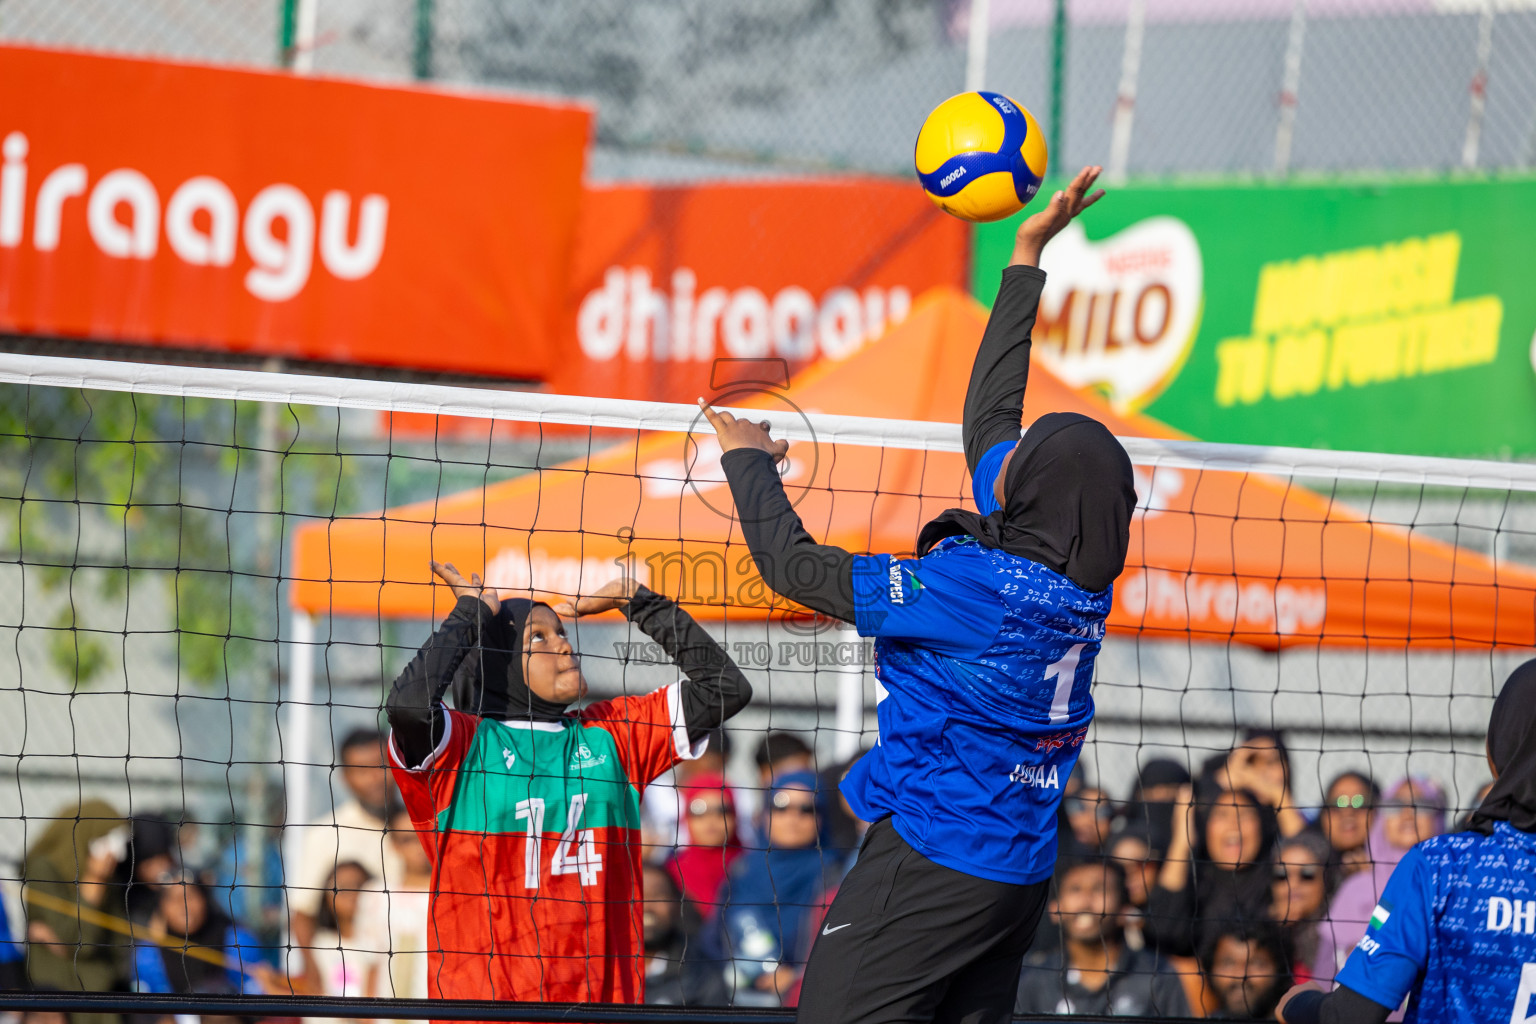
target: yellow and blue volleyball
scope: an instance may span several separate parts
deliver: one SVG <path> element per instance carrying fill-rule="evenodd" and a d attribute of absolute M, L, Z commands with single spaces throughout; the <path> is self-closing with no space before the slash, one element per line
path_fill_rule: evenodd
<path fill-rule="evenodd" d="M 929 198 L 944 211 L 968 221 L 992 221 L 1008 217 L 1023 208 L 1036 195 L 1047 168 L 1048 151 L 1042 131 L 1028 110 L 1002 94 L 984 91 L 962 93 L 945 100 L 929 114 L 918 135 L 915 148 L 915 162 L 918 179 Z"/>

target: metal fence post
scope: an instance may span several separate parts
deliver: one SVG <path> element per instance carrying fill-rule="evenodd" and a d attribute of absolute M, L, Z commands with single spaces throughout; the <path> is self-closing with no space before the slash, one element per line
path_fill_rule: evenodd
<path fill-rule="evenodd" d="M 1469 113 L 1462 153 L 1462 166 L 1467 169 L 1476 168 L 1478 161 L 1481 135 L 1485 113 L 1488 70 L 1492 47 L 1492 33 L 1494 17 L 1494 5 L 1492 0 L 1483 0 L 1479 14 L 1478 33 L 1475 56 L 1475 68 L 1470 87 Z"/>
<path fill-rule="evenodd" d="M 1055 0 L 1051 44 L 1052 59 L 1050 84 L 1050 125 L 1048 131 L 1049 160 L 1056 161 L 1064 159 L 1063 144 L 1064 131 L 1063 120 L 1063 105 L 1064 71 L 1067 26 L 1066 0 Z"/>
<path fill-rule="evenodd" d="M 433 78 L 433 40 L 434 0 L 417 0 L 415 11 L 413 59 L 413 76 L 420 81 Z"/>
<path fill-rule="evenodd" d="M 317 11 L 319 0 L 282 0 L 280 23 L 280 65 L 299 74 L 307 74 L 312 70 L 316 37 Z"/>
<path fill-rule="evenodd" d="M 1119 185 L 1126 180 L 1136 98 L 1139 85 L 1139 72 L 1145 25 L 1145 0 L 1131 0 L 1123 45 L 1121 74 L 1114 114 L 1108 171 L 1108 181 Z"/>
<path fill-rule="evenodd" d="M 1277 122 L 1273 169 L 1275 175 L 1282 177 L 1288 175 L 1290 167 L 1306 25 L 1306 0 L 1294 0 L 1284 60 L 1282 86 L 1279 98 L 1279 117 Z"/>
<path fill-rule="evenodd" d="M 285 68 L 290 67 L 294 43 L 297 0 L 280 0 L 279 36 L 278 65 Z"/>

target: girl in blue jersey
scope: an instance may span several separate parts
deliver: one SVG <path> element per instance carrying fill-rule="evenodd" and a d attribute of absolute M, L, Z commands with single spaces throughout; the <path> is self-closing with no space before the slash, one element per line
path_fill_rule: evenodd
<path fill-rule="evenodd" d="M 1338 988 L 1326 995 L 1316 985 L 1299 986 L 1286 995 L 1275 1016 L 1286 1024 L 1380 1024 L 1410 996 L 1405 1022 L 1469 1021 L 1520 1024 L 1536 1021 L 1536 660 L 1516 668 L 1493 705 L 1486 750 L 1495 781 L 1464 832 L 1438 836 L 1413 846 L 1398 863 L 1372 913 L 1367 929 L 1337 977 Z"/>
<path fill-rule="evenodd" d="M 1111 602 L 1111 584 L 1123 567 L 1135 497 L 1129 457 L 1102 424 L 1081 415 L 1051 412 L 1019 436 L 1032 332 L 1045 275 L 1037 266 L 1044 244 L 1104 193 L 1090 193 L 1100 168 L 1089 167 L 1023 225 L 974 363 L 964 411 L 964 442 L 977 511 L 951 509 L 921 530 L 915 559 L 852 553 L 813 541 L 790 505 L 773 464 L 788 451 L 765 427 L 704 407 L 718 435 L 746 541 L 765 583 L 785 597 L 856 625 L 861 635 L 875 638 L 876 674 L 886 693 L 878 703 L 879 741 L 840 786 L 856 816 L 874 823 L 819 932 L 803 979 L 799 1020 L 816 1022 L 959 1021 L 975 1024 L 1009 1020 L 1019 972 L 1043 908 L 1055 859 L 1057 807 L 1093 713 L 1089 684 Z"/>

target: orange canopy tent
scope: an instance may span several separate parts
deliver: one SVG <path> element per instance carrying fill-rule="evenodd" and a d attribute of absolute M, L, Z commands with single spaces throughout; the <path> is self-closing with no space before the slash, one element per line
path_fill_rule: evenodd
<path fill-rule="evenodd" d="M 1109 625 L 1119 632 L 1242 641 L 1271 649 L 1287 643 L 1531 646 L 1536 640 L 1536 574 L 1395 526 L 1379 524 L 1292 482 L 1250 473 L 1137 466 L 1138 510 Z M 453 561 L 465 571 L 483 566 L 487 583 L 500 589 L 557 594 L 588 593 L 630 568 L 652 587 L 691 603 L 701 617 L 794 611 L 764 587 L 743 544 L 711 431 L 702 421 L 692 434 L 634 433 L 592 456 L 437 500 L 307 525 L 296 531 L 292 603 L 301 613 L 431 618 L 445 614 L 453 598 L 428 572 L 428 558 Z M 810 369 L 786 388 L 720 396 L 724 404 L 762 407 L 771 421 L 801 416 L 797 410 L 958 423 L 972 357 L 985 323 L 985 310 L 965 295 L 945 290 L 929 294 L 903 323 L 845 362 Z M 854 551 L 910 552 L 921 525 L 944 508 L 970 502 L 964 458 L 953 453 L 797 441 L 792 447 L 785 483 L 811 535 Z M 1092 396 L 1077 393 L 1036 363 L 1031 374 L 1023 420 L 1054 410 L 1078 410 L 1105 422 L 1116 435 L 1177 439 L 1180 434 L 1148 417 L 1118 414 Z"/>

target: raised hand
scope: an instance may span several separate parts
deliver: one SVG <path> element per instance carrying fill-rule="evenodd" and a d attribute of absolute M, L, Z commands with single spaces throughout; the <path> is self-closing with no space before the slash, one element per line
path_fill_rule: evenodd
<path fill-rule="evenodd" d="M 770 423 L 766 420 L 755 423 L 745 419 L 739 419 L 727 411 L 716 412 L 701 398 L 697 401 L 706 418 L 715 430 L 723 453 L 740 448 L 753 448 L 764 451 L 771 455 L 775 463 L 782 461 L 787 455 L 789 444 L 787 440 L 773 440 L 770 435 Z"/>
<path fill-rule="evenodd" d="M 563 601 L 554 605 L 555 612 L 562 617 L 573 618 L 599 613 L 622 607 L 635 595 L 639 586 L 638 582 L 627 574 L 604 585 L 592 594 L 579 596 L 575 602 Z"/>
<path fill-rule="evenodd" d="M 432 559 L 430 563 L 432 572 L 447 585 L 457 597 L 471 596 L 480 599 L 490 610 L 492 614 L 498 613 L 500 608 L 499 596 L 496 591 L 485 589 L 479 573 L 472 573 L 467 580 L 452 563 L 442 563 Z"/>
<path fill-rule="evenodd" d="M 1176 850 L 1186 859 L 1193 849 L 1194 827 L 1192 808 L 1193 804 L 1193 784 L 1185 784 L 1180 787 L 1172 821 L 1172 835 L 1169 848 L 1169 860 L 1174 860 L 1172 854 Z"/>
<path fill-rule="evenodd" d="M 1099 166 L 1089 166 L 1082 169 L 1065 190 L 1056 192 L 1043 210 L 1026 219 L 1019 227 L 1012 259 L 1014 265 L 1038 266 L 1041 253 L 1046 244 L 1070 223 L 1072 219 L 1094 204 L 1105 195 L 1104 189 L 1089 193 L 1103 168 Z"/>
<path fill-rule="evenodd" d="M 1187 784 L 1180 787 L 1172 818 L 1172 834 L 1164 862 L 1159 872 L 1158 886 L 1171 892 L 1182 892 L 1189 881 L 1189 864 L 1192 854 L 1195 826 L 1193 820 L 1193 785 Z"/>

